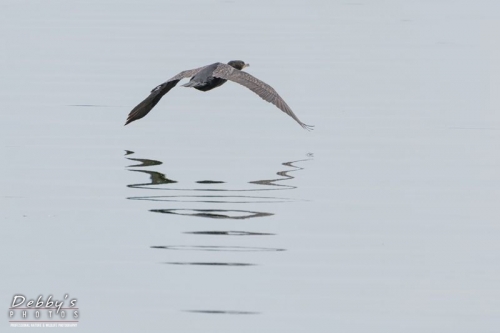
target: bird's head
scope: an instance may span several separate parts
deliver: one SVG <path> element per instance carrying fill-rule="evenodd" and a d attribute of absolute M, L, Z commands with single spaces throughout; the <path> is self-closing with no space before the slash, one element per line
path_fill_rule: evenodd
<path fill-rule="evenodd" d="M 229 61 L 228 64 L 229 65 L 239 70 L 241 70 L 246 67 L 249 67 L 250 65 L 245 63 L 244 61 L 238 60 L 231 60 L 233 61 Z"/>

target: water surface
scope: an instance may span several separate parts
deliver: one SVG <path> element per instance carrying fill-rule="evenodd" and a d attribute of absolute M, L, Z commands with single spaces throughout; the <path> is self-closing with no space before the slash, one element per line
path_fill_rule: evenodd
<path fill-rule="evenodd" d="M 500 325 L 499 260 L 499 212 L 500 80 L 499 5 L 493 1 L 477 3 L 443 1 L 406 3 L 396 1 L 348 2 L 140 1 L 22 2 L 5 0 L 0 14 L 0 39 L 4 47 L 0 57 L 0 140 L 0 212 L 3 255 L 0 294 L 6 312 L 14 294 L 76 297 L 81 314 L 78 330 L 84 332 L 336 332 L 496 332 Z M 128 112 L 156 86 L 182 70 L 238 58 L 250 63 L 249 72 L 275 87 L 303 122 L 317 126 L 307 133 L 290 118 L 243 87 L 229 83 L 206 94 L 177 86 L 145 118 L 123 127 Z"/>

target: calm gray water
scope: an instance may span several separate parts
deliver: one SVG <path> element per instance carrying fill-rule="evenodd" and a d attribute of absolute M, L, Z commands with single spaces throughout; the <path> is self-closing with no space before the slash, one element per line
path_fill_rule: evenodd
<path fill-rule="evenodd" d="M 9 329 L 8 311 L 14 295 L 76 298 L 80 314 L 78 332 L 496 332 L 500 326 L 500 226 L 500 155 L 500 5 L 495 1 L 470 2 L 466 1 L 340 1 L 18 1 L 2 1 L 0 13 L 0 113 L 0 205 L 2 261 L 0 295 L 5 315 L 1 331 Z M 207 93 L 180 87 L 173 89 L 146 118 L 123 127 L 128 112 L 156 86 L 182 70 L 241 58 L 252 65 L 247 71 L 275 87 L 304 123 L 317 125 L 314 132 L 306 132 L 291 119 L 244 88 L 232 82 Z"/>

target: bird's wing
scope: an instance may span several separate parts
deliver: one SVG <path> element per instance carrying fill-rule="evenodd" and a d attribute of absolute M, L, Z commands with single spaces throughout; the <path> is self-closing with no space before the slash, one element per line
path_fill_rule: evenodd
<path fill-rule="evenodd" d="M 176 75 L 170 79 L 154 88 L 151 92 L 149 96 L 136 106 L 129 114 L 126 121 L 125 125 L 126 125 L 147 115 L 151 110 L 160 100 L 160 99 L 174 87 L 176 86 L 179 81 L 185 78 L 191 77 L 195 75 L 207 66 L 199 68 L 183 71 Z"/>
<path fill-rule="evenodd" d="M 313 125 L 308 125 L 300 121 L 287 104 L 272 87 L 262 81 L 247 73 L 234 68 L 232 66 L 225 64 L 219 64 L 217 68 L 214 71 L 212 75 L 216 77 L 232 81 L 240 84 L 248 88 L 266 101 L 272 103 L 295 120 L 304 128 L 308 130 L 312 130 Z"/>

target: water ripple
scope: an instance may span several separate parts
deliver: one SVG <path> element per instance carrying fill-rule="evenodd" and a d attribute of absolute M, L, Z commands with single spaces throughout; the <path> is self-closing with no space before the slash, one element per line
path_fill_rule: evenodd
<path fill-rule="evenodd" d="M 192 231 L 190 232 L 183 232 L 186 234 L 208 235 L 214 235 L 235 236 L 259 236 L 270 235 L 274 235 L 276 234 L 268 233 L 255 232 L 239 231 Z"/>
<path fill-rule="evenodd" d="M 197 313 L 206 314 L 220 314 L 239 315 L 252 315 L 259 314 L 259 312 L 245 311 L 241 311 L 221 310 L 185 310 L 185 312 Z"/>
<path fill-rule="evenodd" d="M 255 264 L 247 263 L 239 263 L 231 262 L 233 263 L 221 262 L 166 262 L 163 264 L 176 265 L 197 266 L 213 266 L 234 267 L 240 267 L 251 266 L 255 266 Z"/>
<path fill-rule="evenodd" d="M 213 251 L 236 252 L 273 252 L 286 251 L 285 249 L 277 248 L 254 247 L 234 246 L 208 246 L 202 245 L 198 246 L 194 245 L 171 245 L 167 246 L 151 246 L 151 248 L 158 249 L 176 250 L 191 251 Z"/>
<path fill-rule="evenodd" d="M 234 195 L 230 196 L 224 195 L 168 195 L 164 196 L 148 196 L 132 197 L 128 197 L 128 199 L 133 200 L 161 201 L 166 202 L 187 202 L 210 203 L 226 203 L 230 204 L 239 203 L 270 203 L 287 202 L 291 202 L 292 200 L 288 198 L 275 197 L 259 196 L 248 196 Z M 200 200 L 202 199 L 213 199 L 211 200 Z M 247 200 L 237 200 L 241 198 Z"/>
<path fill-rule="evenodd" d="M 227 210 L 205 209 L 152 209 L 151 212 L 155 212 L 159 213 L 181 215 L 190 216 L 194 216 L 206 218 L 219 219 L 247 219 L 252 218 L 269 216 L 274 215 L 273 213 L 239 210 Z"/>

